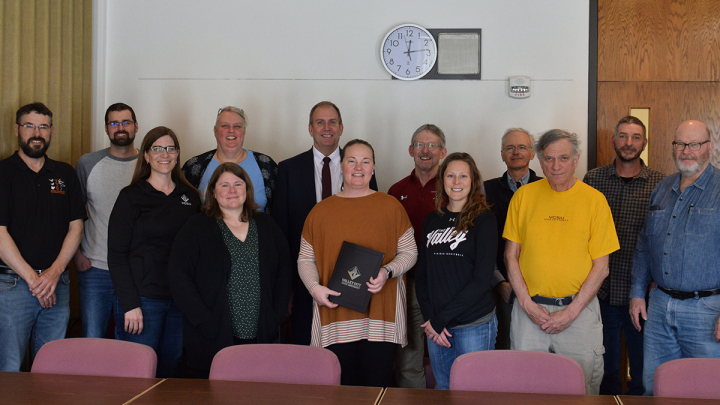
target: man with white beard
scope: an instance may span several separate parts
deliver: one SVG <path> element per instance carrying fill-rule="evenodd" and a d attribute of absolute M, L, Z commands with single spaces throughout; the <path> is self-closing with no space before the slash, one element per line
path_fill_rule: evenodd
<path fill-rule="evenodd" d="M 678 125 L 673 144 L 673 158 L 679 171 L 661 181 L 651 195 L 647 220 L 639 237 L 634 255 L 630 296 L 630 313 L 635 327 L 641 331 L 640 316 L 645 320 L 643 384 L 646 390 L 645 395 L 652 395 L 654 374 L 658 366 L 670 360 L 689 357 L 701 357 L 720 358 L 720 249 L 720 170 L 709 163 L 714 146 L 709 129 L 702 122 L 691 120 Z M 645 300 L 646 290 L 651 279 L 658 284 L 649 292 L 649 306 Z"/>

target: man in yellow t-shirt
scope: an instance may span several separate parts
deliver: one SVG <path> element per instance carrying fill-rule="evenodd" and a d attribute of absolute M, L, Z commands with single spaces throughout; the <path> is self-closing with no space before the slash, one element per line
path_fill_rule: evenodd
<path fill-rule="evenodd" d="M 586 394 L 598 394 L 603 374 L 603 337 L 597 291 L 608 274 L 609 254 L 620 248 L 610 209 L 604 195 L 574 177 L 580 154 L 578 136 L 559 129 L 553 129 L 542 135 L 535 146 L 546 179 L 523 186 L 516 192 L 511 200 L 503 235 L 506 240 L 505 260 L 510 281 L 517 298 L 512 310 L 511 337 L 512 349 L 553 352 L 566 355 L 576 360 L 584 370 Z"/>

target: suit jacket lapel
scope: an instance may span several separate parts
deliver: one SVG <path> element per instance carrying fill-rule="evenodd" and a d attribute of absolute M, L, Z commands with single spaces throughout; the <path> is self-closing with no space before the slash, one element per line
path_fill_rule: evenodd
<path fill-rule="evenodd" d="M 303 189 L 303 200 L 314 205 L 316 202 L 315 178 L 314 167 L 314 157 L 312 148 L 303 155 L 302 167 L 298 168 L 300 172 L 300 185 Z"/>

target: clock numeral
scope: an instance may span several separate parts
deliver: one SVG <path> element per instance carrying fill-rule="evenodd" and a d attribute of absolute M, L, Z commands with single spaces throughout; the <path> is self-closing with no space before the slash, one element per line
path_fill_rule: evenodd
<path fill-rule="evenodd" d="M 399 41 L 397 40 L 392 40 L 391 42 L 391 46 L 393 47 L 397 47 L 399 45 Z"/>
<path fill-rule="evenodd" d="M 406 69 L 406 75 L 408 75 L 409 76 L 411 72 L 410 72 L 409 68 L 407 71 Z"/>
<path fill-rule="evenodd" d="M 400 65 L 398 65 L 398 72 L 399 72 L 402 66 Z"/>
<path fill-rule="evenodd" d="M 425 39 L 424 42 L 424 46 L 426 46 L 427 48 L 428 44 L 428 39 Z"/>
<path fill-rule="evenodd" d="M 432 54 L 432 53 L 430 49 L 426 49 L 427 55 L 429 58 Z"/>
<path fill-rule="evenodd" d="M 412 37 L 413 35 L 413 30 L 406 30 L 406 34 L 408 37 Z"/>
<path fill-rule="evenodd" d="M 416 72 L 419 73 L 421 72 L 420 66 L 416 66 Z"/>
<path fill-rule="evenodd" d="M 403 34 L 399 32 L 397 33 L 398 35 L 398 39 L 403 39 Z"/>
<path fill-rule="evenodd" d="M 394 65 L 394 60 L 391 58 L 388 63 L 390 64 L 388 65 Z"/>
<path fill-rule="evenodd" d="M 425 66 L 426 65 L 428 65 L 428 61 L 430 60 L 426 59 L 424 61 Z"/>
<path fill-rule="evenodd" d="M 390 48 L 387 48 L 386 51 L 388 54 L 392 54 L 390 53 L 392 52 Z"/>

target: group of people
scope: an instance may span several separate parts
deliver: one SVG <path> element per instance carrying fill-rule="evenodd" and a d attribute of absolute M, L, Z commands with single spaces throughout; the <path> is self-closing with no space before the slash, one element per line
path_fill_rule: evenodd
<path fill-rule="evenodd" d="M 497 349 L 548 351 L 573 357 L 584 371 L 587 394 L 620 394 L 620 335 L 625 332 L 632 379 L 628 384 L 631 394 L 652 394 L 653 373 L 661 363 L 680 357 L 720 357 L 720 272 L 708 268 L 720 242 L 715 209 L 720 203 L 720 172 L 709 163 L 714 145 L 707 127 L 699 121 L 685 121 L 676 130 L 672 156 L 680 172 L 668 177 L 647 167 L 639 156 L 648 143 L 644 124 L 632 115 L 619 120 L 612 138 L 616 161 L 588 172 L 581 182 L 574 175 L 581 155 L 577 135 L 558 129 L 547 131 L 536 140 L 523 128 L 511 128 L 503 135 L 500 154 L 508 169 L 502 176 L 484 181 L 472 156 L 461 152 L 447 154 L 445 133 L 435 125 L 424 124 L 413 133 L 408 151 L 415 164 L 411 173 L 382 194 L 376 190 L 374 149 L 358 138 L 338 147 L 344 129 L 339 108 L 328 100 L 314 105 L 309 116 L 310 150 L 276 164 L 269 156 L 243 147 L 248 120 L 243 110 L 231 106 L 219 109 L 214 130 L 218 148 L 190 159 L 180 169 L 180 141 L 171 129 L 160 126 L 147 132 L 138 151 L 133 144 L 140 127 L 131 106 L 113 103 L 104 116 L 111 147 L 82 156 L 76 169 L 45 156 L 52 137 L 52 112 L 39 102 L 18 109 L 15 128 L 19 150 L 0 165 L 0 370 L 18 371 L 29 342 L 33 356 L 46 341 L 64 338 L 69 316 L 68 265 L 72 259 L 78 272 L 83 336 L 104 338 L 110 317 L 115 314 L 115 338 L 150 345 L 158 355 L 158 377 L 178 376 L 184 348 L 187 374 L 207 378 L 213 356 L 224 347 L 241 344 L 280 342 L 280 325 L 289 314 L 292 343 L 325 347 L 339 356 L 342 384 L 379 386 L 426 387 L 422 358 L 426 343 L 438 388 L 447 389 L 453 359 L 467 352 Z M 353 243 L 384 253 L 381 269 L 365 286 L 372 295 L 365 314 L 337 305 L 330 298 L 341 294 L 327 287 L 343 242 Z M 545 179 L 528 169 L 537 153 Z"/>

